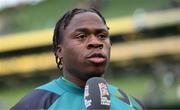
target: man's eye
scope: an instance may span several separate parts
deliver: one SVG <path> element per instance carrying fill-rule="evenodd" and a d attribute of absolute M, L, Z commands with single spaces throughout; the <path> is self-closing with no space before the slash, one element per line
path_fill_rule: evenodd
<path fill-rule="evenodd" d="M 76 38 L 80 40 L 82 40 L 86 38 L 86 35 L 84 34 L 80 34 L 76 35 Z"/>
<path fill-rule="evenodd" d="M 99 34 L 98 37 L 98 38 L 103 40 L 107 38 L 107 35 L 103 34 Z"/>

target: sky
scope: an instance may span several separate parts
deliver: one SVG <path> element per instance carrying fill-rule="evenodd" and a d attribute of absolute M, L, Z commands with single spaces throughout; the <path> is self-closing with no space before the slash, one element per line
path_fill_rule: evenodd
<path fill-rule="evenodd" d="M 44 0 L 0 0 L 0 10 L 4 9 L 5 8 L 15 7 L 16 6 L 20 4 L 32 4 L 30 5 L 36 4 Z"/>

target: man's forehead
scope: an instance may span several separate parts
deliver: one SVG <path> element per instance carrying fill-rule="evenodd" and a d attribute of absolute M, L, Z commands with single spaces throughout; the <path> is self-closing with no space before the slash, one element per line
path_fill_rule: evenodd
<path fill-rule="evenodd" d="M 82 13 L 78 13 L 77 15 L 73 16 L 73 17 L 70 22 L 66 28 L 67 29 L 72 29 L 70 30 L 74 29 L 83 28 L 88 28 L 86 27 L 90 28 L 94 28 L 105 29 L 106 27 L 105 23 L 103 21 L 100 16 L 95 13 L 91 12 L 84 12 Z"/>
<path fill-rule="evenodd" d="M 75 18 L 78 19 L 82 19 L 87 16 L 91 18 L 95 17 L 100 19 L 101 20 L 100 16 L 96 13 L 92 12 L 81 12 L 83 13 L 79 13 L 73 16 L 71 20 L 74 18 L 75 20 Z"/>

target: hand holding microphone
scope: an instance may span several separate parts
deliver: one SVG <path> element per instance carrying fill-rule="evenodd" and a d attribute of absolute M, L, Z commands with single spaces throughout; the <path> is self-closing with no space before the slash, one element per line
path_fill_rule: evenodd
<path fill-rule="evenodd" d="M 97 110 L 99 109 L 108 110 L 110 109 L 110 95 L 108 89 L 107 83 L 106 80 L 100 77 L 95 77 L 91 78 L 86 82 L 84 94 L 84 99 L 85 105 L 87 109 L 88 110 L 96 109 Z"/>

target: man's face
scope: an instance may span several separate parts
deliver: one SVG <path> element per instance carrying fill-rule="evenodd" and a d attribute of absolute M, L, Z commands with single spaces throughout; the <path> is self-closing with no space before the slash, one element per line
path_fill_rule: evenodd
<path fill-rule="evenodd" d="M 61 52 L 63 59 L 63 70 L 64 74 L 68 73 L 82 80 L 86 80 L 91 77 L 98 77 L 103 75 L 106 69 L 108 61 L 109 63 L 110 54 L 110 50 L 111 46 L 109 37 L 109 33 L 107 27 L 103 22 L 101 18 L 96 14 L 91 12 L 83 12 L 85 13 L 80 13 L 74 16 L 71 20 L 67 27 L 65 29 L 63 35 L 63 41 L 61 45 Z"/>

